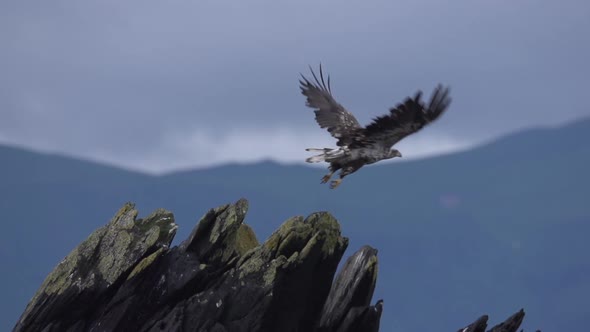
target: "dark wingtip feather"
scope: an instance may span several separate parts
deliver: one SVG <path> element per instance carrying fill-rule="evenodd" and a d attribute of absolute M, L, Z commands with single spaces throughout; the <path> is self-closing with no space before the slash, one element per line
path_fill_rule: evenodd
<path fill-rule="evenodd" d="M 320 78 L 321 84 L 321 88 L 325 91 L 326 91 L 330 92 L 329 85 L 329 83 L 327 87 L 326 85 L 325 78 L 324 80 L 323 70 L 321 62 L 320 61 L 319 68 Z M 328 83 L 329 81 L 329 75 L 328 78 Z M 319 81 L 318 84 L 320 83 Z"/>
<path fill-rule="evenodd" d="M 447 110 L 452 100 L 449 96 L 450 90 L 449 86 L 444 87 L 442 84 L 438 84 L 433 93 L 430 99 L 429 106 L 428 104 L 429 121 L 433 121 L 439 117 L 443 113 Z"/>
<path fill-rule="evenodd" d="M 302 73 L 301 76 L 304 80 L 306 85 L 311 86 L 309 85 L 313 85 L 317 88 L 328 92 L 331 93 L 330 78 L 329 74 L 327 77 L 327 83 L 326 85 L 326 80 L 324 79 L 323 70 L 322 64 L 320 62 L 319 69 L 319 79 L 313 68 L 310 64 L 309 67 L 310 71 L 315 82 L 315 84 L 312 84 Z"/>
<path fill-rule="evenodd" d="M 313 70 L 312 68 L 311 71 L 315 81 L 318 88 L 321 88 L 321 84 L 316 74 Z"/>
<path fill-rule="evenodd" d="M 419 103 L 423 93 L 421 90 L 418 90 L 415 94 L 414 98 L 413 98 L 415 102 Z"/>

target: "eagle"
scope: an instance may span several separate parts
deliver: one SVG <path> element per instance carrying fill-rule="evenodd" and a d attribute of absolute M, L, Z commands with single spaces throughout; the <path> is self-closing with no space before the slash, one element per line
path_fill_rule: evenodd
<path fill-rule="evenodd" d="M 335 100 L 331 92 L 330 77 L 325 82 L 321 64 L 318 78 L 310 66 L 310 70 L 314 81 L 308 79 L 302 74 L 299 82 L 302 94 L 306 97 L 306 106 L 314 109 L 315 119 L 321 128 L 326 128 L 331 135 L 337 139 L 337 148 L 307 148 L 306 151 L 320 153 L 306 159 L 308 163 L 326 162 L 330 164 L 329 173 L 321 179 L 321 183 L 327 183 L 335 173 L 340 169 L 339 178 L 330 182 L 330 188 L 334 189 L 340 185 L 344 177 L 357 171 L 365 165 L 371 164 L 384 160 L 402 156 L 401 152 L 391 147 L 404 138 L 420 130 L 425 126 L 440 117 L 450 104 L 451 100 L 449 96 L 450 88 L 439 84 L 435 89 L 427 105 L 421 99 L 422 93 L 419 89 L 413 97 L 408 97 L 401 103 L 390 109 L 388 114 L 373 118 L 372 122 L 363 128 L 354 116 Z"/>

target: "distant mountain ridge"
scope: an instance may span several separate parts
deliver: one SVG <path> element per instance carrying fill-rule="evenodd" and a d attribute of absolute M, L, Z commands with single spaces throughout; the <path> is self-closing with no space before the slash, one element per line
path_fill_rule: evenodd
<path fill-rule="evenodd" d="M 296 165 L 286 166 L 268 162 L 246 165 L 232 165 L 153 176 L 69 158 L 0 146 L 0 209 L 4 220 L 0 240 L 0 257 L 7 268 L 2 285 L 4 297 L 0 301 L 0 330 L 10 329 L 45 276 L 82 238 L 110 219 L 113 210 L 129 200 L 135 202 L 142 212 L 162 207 L 173 211 L 180 227 L 178 238 L 185 238 L 201 211 L 245 197 L 250 201 L 249 223 L 263 239 L 283 220 L 293 216 L 328 210 L 341 221 L 343 235 L 353 237 L 348 250 L 355 251 L 369 242 L 379 250 L 381 282 L 376 289 L 376 298 L 403 299 L 384 308 L 381 330 L 426 331 L 429 326 L 422 315 L 427 315 L 449 331 L 482 312 L 501 318 L 520 308 L 505 308 L 506 299 L 527 309 L 527 323 L 537 323 L 524 330 L 581 330 L 590 310 L 584 305 L 590 295 L 590 265 L 586 254 L 590 248 L 585 235 L 590 233 L 590 146 L 590 118 L 557 128 L 525 130 L 468 151 L 425 159 L 367 167 L 349 178 L 336 191 L 320 185 L 319 181 L 325 170 Z"/>
<path fill-rule="evenodd" d="M 8 145 L 0 143 L 0 153 L 1 161 L 5 162 L 11 159 L 17 159 L 22 163 L 26 161 L 58 166 L 67 166 L 73 169 L 84 167 L 94 168 L 102 170 L 119 171 L 128 175 L 143 175 L 147 177 L 159 177 L 204 171 L 213 171 L 236 167 L 257 167 L 266 165 L 273 166 L 298 167 L 305 164 L 277 162 L 269 159 L 253 162 L 232 162 L 214 166 L 209 166 L 192 169 L 183 169 L 164 172 L 160 174 L 152 174 L 115 165 L 111 165 L 83 159 L 60 153 L 38 151 L 31 148 Z M 419 162 L 425 159 L 429 160 L 434 159 L 460 155 L 473 152 L 474 150 L 487 153 L 488 148 L 498 148 L 519 143 L 516 148 L 536 151 L 539 146 L 557 148 L 564 143 L 577 145 L 579 136 L 583 137 L 590 126 L 590 116 L 563 125 L 548 127 L 533 127 L 499 137 L 488 142 L 485 142 L 465 151 L 461 151 L 409 161 L 402 159 L 397 161 L 402 163 L 409 162 Z M 10 166 L 17 166 L 13 164 L 3 164 L 2 170 L 11 170 Z M 543 138 L 543 141 L 533 142 L 532 139 Z M 378 167 L 384 163 L 374 165 Z"/>

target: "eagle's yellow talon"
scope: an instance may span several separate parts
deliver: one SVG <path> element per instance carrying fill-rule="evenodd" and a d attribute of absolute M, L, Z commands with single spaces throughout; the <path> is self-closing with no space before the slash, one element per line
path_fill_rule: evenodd
<path fill-rule="evenodd" d="M 331 174 L 328 174 L 323 177 L 322 178 L 321 182 L 322 184 L 328 182 L 330 179 L 333 173 L 329 173 Z"/>
<path fill-rule="evenodd" d="M 342 181 L 342 179 L 336 179 L 338 180 L 333 180 L 330 185 L 330 188 L 333 189 L 334 189 L 340 185 Z"/>

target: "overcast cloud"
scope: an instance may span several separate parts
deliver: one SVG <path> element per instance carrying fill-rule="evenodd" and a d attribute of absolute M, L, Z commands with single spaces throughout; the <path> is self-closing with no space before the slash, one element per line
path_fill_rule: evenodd
<path fill-rule="evenodd" d="M 0 1 L 0 142 L 98 160 L 134 169 L 156 172 L 235 161 L 270 159 L 287 162 L 303 160 L 307 155 L 303 148 L 334 145 L 333 139 L 315 124 L 312 111 L 306 108 L 298 87 L 298 74 L 321 61 L 331 75 L 334 96 L 365 124 L 419 88 L 428 96 L 438 82 L 452 85 L 453 102 L 448 113 L 436 123 L 403 142 L 400 149 L 406 159 L 463 148 L 525 127 L 560 124 L 590 114 L 588 101 L 590 45 L 590 3 L 584 0 L 412 1 L 170 1 L 55 1 Z"/>

